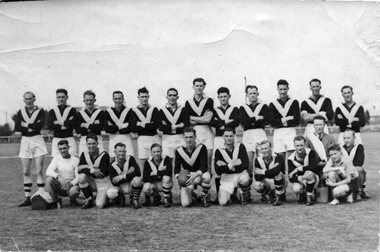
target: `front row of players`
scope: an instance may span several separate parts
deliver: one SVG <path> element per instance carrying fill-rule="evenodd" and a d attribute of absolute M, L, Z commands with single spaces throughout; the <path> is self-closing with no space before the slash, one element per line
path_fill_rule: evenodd
<path fill-rule="evenodd" d="M 170 207 L 172 203 L 172 182 L 173 163 L 170 158 L 162 155 L 162 147 L 158 144 L 152 144 L 151 149 L 152 158 L 144 162 L 143 175 L 134 157 L 127 154 L 126 147 L 123 143 L 117 143 L 114 148 L 115 159 L 110 165 L 110 156 L 104 151 L 99 152 L 98 139 L 95 134 L 89 134 L 86 138 L 88 152 L 84 152 L 79 159 L 69 153 L 69 144 L 67 140 L 58 141 L 58 149 L 61 155 L 54 157 L 46 172 L 48 178 L 46 182 L 46 189 L 52 197 L 54 205 L 61 201 L 61 197 L 69 196 L 71 205 L 79 205 L 76 200 L 81 190 L 85 198 L 82 204 L 82 209 L 93 207 L 95 198 L 95 205 L 101 209 L 110 203 L 125 206 L 125 196 L 130 194 L 130 201 L 134 208 L 139 208 L 139 198 L 142 191 L 145 195 L 144 207 L 150 205 L 152 196 L 154 205 L 159 205 L 161 201 L 160 192 L 163 192 L 163 202 L 165 207 Z M 364 160 L 364 150 L 362 144 L 355 144 L 355 133 L 348 129 L 344 134 L 345 145 L 331 144 L 326 151 L 330 158 L 327 162 L 321 159 L 309 139 L 302 136 L 298 136 L 294 138 L 295 151 L 287 160 L 289 168 L 289 180 L 299 203 L 304 203 L 308 206 L 313 205 L 315 198 L 315 189 L 323 182 L 332 189 L 332 205 L 339 204 L 339 198 L 346 197 L 347 202 L 352 202 L 360 197 L 365 198 L 369 197 L 364 190 L 365 186 L 366 174 L 362 167 Z M 280 206 L 285 199 L 287 184 L 284 156 L 273 152 L 271 141 L 265 140 L 259 144 L 261 154 L 254 160 L 254 180 L 250 177 L 248 156 L 244 144 L 235 142 L 235 134 L 233 129 L 227 128 L 223 130 L 224 146 L 216 150 L 214 165 L 216 174 L 220 177 L 220 186 L 217 197 L 221 206 L 227 205 L 237 193 L 240 198 L 240 202 L 244 205 L 249 202 L 249 190 L 251 186 L 261 195 L 261 201 L 271 203 L 275 206 Z M 207 148 L 202 144 L 196 144 L 196 132 L 192 127 L 184 128 L 185 145 L 178 148 L 175 153 L 175 162 L 174 173 L 180 187 L 181 203 L 183 207 L 191 206 L 197 198 L 204 207 L 209 207 L 208 198 L 209 190 L 211 186 L 211 175 L 208 168 Z M 198 186 L 202 187 L 202 195 L 200 198 L 194 191 Z"/>

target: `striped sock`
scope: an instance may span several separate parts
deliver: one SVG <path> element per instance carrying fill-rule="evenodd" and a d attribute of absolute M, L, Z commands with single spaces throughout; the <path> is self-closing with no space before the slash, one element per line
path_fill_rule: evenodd
<path fill-rule="evenodd" d="M 250 190 L 250 186 L 249 185 L 245 186 L 239 185 L 239 186 L 243 193 L 245 193 L 249 191 Z"/>
<path fill-rule="evenodd" d="M 138 187 L 132 186 L 133 195 L 133 199 L 137 199 L 138 200 L 142 191 L 142 187 L 143 189 L 142 185 L 141 187 Z"/>
<path fill-rule="evenodd" d="M 38 190 L 39 189 L 43 189 L 45 187 L 45 183 L 37 183 Z"/>
<path fill-rule="evenodd" d="M 280 195 L 284 193 L 283 186 L 284 188 L 284 179 L 280 178 L 282 179 L 276 180 L 274 180 L 274 183 L 277 196 L 278 195 Z"/>
<path fill-rule="evenodd" d="M 169 187 L 163 186 L 163 191 L 165 199 L 166 198 L 170 198 L 172 187 L 173 186 Z"/>
<path fill-rule="evenodd" d="M 216 193 L 218 194 L 219 191 L 221 178 L 219 177 L 215 177 L 215 181 Z"/>
<path fill-rule="evenodd" d="M 209 190 L 211 186 L 202 186 L 203 192 L 204 195 L 208 195 Z"/>
<path fill-rule="evenodd" d="M 31 197 L 31 193 L 32 183 L 24 183 L 24 189 L 25 197 Z"/>

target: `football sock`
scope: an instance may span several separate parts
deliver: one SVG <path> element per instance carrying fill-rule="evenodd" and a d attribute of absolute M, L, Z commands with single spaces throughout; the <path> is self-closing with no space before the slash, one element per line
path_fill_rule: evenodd
<path fill-rule="evenodd" d="M 284 191 L 284 179 L 280 178 L 282 179 L 276 180 L 274 180 L 274 182 L 276 193 L 277 195 L 281 195 Z"/>
<path fill-rule="evenodd" d="M 32 183 L 24 183 L 24 187 L 25 197 L 31 197 L 31 193 Z"/>
<path fill-rule="evenodd" d="M 172 187 L 169 188 L 165 186 L 163 186 L 163 190 L 164 196 L 165 198 L 169 198 L 171 194 Z"/>
<path fill-rule="evenodd" d="M 38 190 L 39 189 L 43 189 L 45 187 L 45 183 L 37 183 Z"/>
<path fill-rule="evenodd" d="M 206 195 L 208 195 L 208 192 L 210 188 L 210 186 L 202 186 L 203 190 L 203 194 Z"/>
<path fill-rule="evenodd" d="M 241 189 L 243 193 L 245 193 L 249 191 L 250 190 L 250 186 L 249 185 L 245 186 L 239 185 L 239 186 Z"/>
<path fill-rule="evenodd" d="M 86 199 L 87 198 L 92 198 L 93 194 L 92 193 L 91 187 L 89 185 L 83 188 L 81 188 L 81 189 Z"/>
<path fill-rule="evenodd" d="M 133 195 L 133 199 L 139 199 L 141 192 L 143 187 L 142 186 L 138 187 L 132 186 Z"/>
<path fill-rule="evenodd" d="M 216 193 L 218 194 L 220 186 L 220 182 L 221 178 L 219 177 L 215 177 L 215 181 Z"/>
<path fill-rule="evenodd" d="M 37 179 L 37 185 L 38 189 L 43 189 L 45 185 L 44 180 L 42 176 L 38 176 Z"/>
<path fill-rule="evenodd" d="M 308 182 L 306 185 L 306 189 L 307 195 L 312 195 L 314 189 L 315 181 L 314 182 L 309 184 Z"/>

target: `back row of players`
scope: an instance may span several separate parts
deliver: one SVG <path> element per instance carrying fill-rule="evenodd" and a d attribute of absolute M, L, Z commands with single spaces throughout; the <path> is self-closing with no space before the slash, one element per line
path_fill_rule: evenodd
<path fill-rule="evenodd" d="M 138 196 L 142 189 L 142 180 L 138 183 L 133 180 L 141 175 L 139 167 L 151 168 L 151 174 L 162 180 L 165 206 L 170 206 L 170 199 L 172 183 L 170 174 L 170 182 L 164 183 L 163 167 L 172 167 L 172 160 L 175 156 L 175 175 L 181 180 L 178 175 L 182 169 L 191 171 L 181 189 L 181 201 L 183 206 L 191 205 L 193 194 L 194 184 L 201 184 L 203 189 L 202 204 L 207 207 L 207 197 L 211 182 L 210 168 L 214 166 L 215 184 L 218 193 L 221 182 L 232 181 L 235 185 L 241 185 L 243 203 L 250 201 L 250 189 L 253 179 L 253 170 L 255 154 L 259 146 L 264 156 L 263 145 L 270 149 L 267 162 L 260 162 L 259 156 L 254 163 L 262 168 L 265 174 L 275 166 L 280 173 L 269 172 L 267 178 L 273 179 L 276 190 L 276 198 L 271 200 L 273 194 L 266 183 L 255 183 L 264 179 L 260 174 L 255 172 L 254 188 L 263 193 L 263 200 L 274 201 L 273 205 L 280 205 L 285 198 L 286 179 L 284 175 L 295 175 L 288 168 L 285 161 L 284 169 L 279 169 L 276 157 L 283 157 L 286 153 L 290 154 L 295 150 L 296 129 L 301 117 L 308 123 L 305 133 L 322 165 L 326 164 L 328 153 L 326 146 L 332 142 L 323 139 L 323 134 L 329 133 L 324 123 L 331 120 L 334 116 L 331 100 L 320 94 L 321 82 L 315 78 L 309 82 L 312 96 L 303 102 L 300 110 L 298 101 L 288 97 L 289 83 L 285 80 L 278 80 L 277 87 L 280 97 L 268 106 L 258 99 L 258 88 L 254 86 L 246 86 L 246 92 L 249 102 L 239 109 L 229 105 L 230 94 L 228 89 L 224 87 L 218 89 L 219 106 L 214 106 L 213 99 L 202 96 L 207 82 L 198 77 L 193 82 L 194 96 L 186 102 L 184 108 L 177 104 L 178 91 L 171 87 L 167 92 L 167 104 L 161 110 L 149 105 L 149 92 L 145 87 L 138 90 L 139 105 L 133 109 L 125 107 L 123 93 L 119 91 L 112 93 L 115 106 L 104 111 L 94 106 L 97 97 L 92 91 L 83 92 L 85 107 L 77 113 L 75 109 L 67 105 L 68 93 L 63 89 L 56 90 L 58 106 L 50 111 L 48 121 L 49 129 L 53 131 L 52 155 L 57 158 L 64 156 L 60 150 L 63 141 L 67 142 L 68 156 L 75 156 L 77 152 L 73 131 L 81 135 L 79 147 L 80 160 L 79 167 L 79 178 L 73 182 L 78 184 L 87 199 L 84 204 L 84 208 L 92 206 L 92 190 L 98 188 L 109 189 L 108 197 L 120 201 L 122 193 L 131 193 L 129 189 L 121 187 L 122 189 L 108 188 L 105 181 L 110 181 L 117 186 L 120 181 L 130 183 L 127 187 L 132 186 L 134 207 L 138 207 Z M 42 171 L 44 155 L 48 153 L 40 131 L 44 124 L 44 110 L 34 105 L 35 95 L 28 91 L 24 96 L 25 107 L 18 112 L 15 130 L 22 133 L 20 153 L 24 172 L 24 187 L 26 200 L 19 206 L 30 205 L 32 181 L 30 177 L 31 162 L 35 157 L 37 172 L 37 186 L 41 188 L 45 187 Z M 335 109 L 335 122 L 340 128 L 339 143 L 343 143 L 343 132 L 351 129 L 357 145 L 361 143 L 360 130 L 365 121 L 363 108 L 352 100 L 353 90 L 351 86 L 343 86 L 341 91 L 345 101 Z M 105 155 L 101 134 L 103 129 L 110 134 L 109 151 L 111 159 L 116 158 L 109 167 L 109 159 L 106 167 L 115 170 L 117 175 L 108 177 L 109 172 L 100 169 L 99 163 Z M 307 198 L 308 205 L 312 204 L 312 193 L 316 177 L 310 176 L 302 161 L 298 171 L 299 175 L 296 182 L 312 180 L 313 187 L 309 186 L 308 197 L 299 192 L 299 202 Z M 225 135 L 227 128 L 235 129 L 240 123 L 244 130 L 242 143 L 229 149 Z M 150 201 L 149 194 L 153 195 L 156 202 L 160 201 L 156 186 L 151 183 L 146 190 L 146 204 Z M 232 192 L 230 187 L 222 187 L 219 199 L 219 204 L 226 204 Z M 268 142 L 264 128 L 270 124 L 274 129 L 273 146 Z M 312 124 L 315 118 L 322 119 L 323 125 L 321 132 L 316 133 Z M 137 137 L 138 163 L 134 164 L 132 138 Z M 124 149 L 120 155 L 128 163 L 127 167 L 118 165 L 118 147 Z M 159 148 L 166 163 L 160 164 L 154 157 Z M 104 206 L 105 201 L 97 194 L 97 206 Z M 91 152 L 90 143 L 93 139 L 96 143 L 97 151 Z M 365 194 L 363 188 L 345 191 Z M 202 153 L 206 153 L 206 162 L 198 162 Z M 66 190 L 75 184 L 62 181 Z M 247 162 L 242 161 L 241 153 L 247 156 Z M 98 179 L 102 181 L 99 186 L 92 183 Z M 245 166 L 247 175 L 240 174 Z M 149 176 L 144 176 L 144 182 L 149 182 Z M 242 176 L 241 181 L 237 179 L 236 173 Z M 297 151 L 289 157 L 298 156 Z M 212 156 L 216 161 L 211 165 Z M 215 128 L 215 138 L 211 127 Z M 193 143 L 188 139 L 193 138 Z M 151 153 L 153 158 L 149 159 Z"/>

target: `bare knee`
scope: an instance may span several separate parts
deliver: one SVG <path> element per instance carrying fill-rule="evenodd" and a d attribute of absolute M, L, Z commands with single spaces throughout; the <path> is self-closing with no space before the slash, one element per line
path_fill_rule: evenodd
<path fill-rule="evenodd" d="M 153 194 L 152 193 L 152 184 L 148 182 L 146 183 L 144 183 L 143 188 L 143 193 L 147 195 Z"/>
<path fill-rule="evenodd" d="M 202 183 L 209 184 L 211 183 L 211 176 L 209 172 L 206 172 L 202 174 Z"/>
<path fill-rule="evenodd" d="M 249 175 L 247 174 L 242 174 L 239 178 L 239 184 L 243 186 L 248 186 L 250 181 Z"/>
<path fill-rule="evenodd" d="M 170 186 L 172 186 L 173 182 L 172 183 L 172 178 L 169 176 L 163 176 L 162 181 L 163 185 Z"/>
<path fill-rule="evenodd" d="M 87 175 L 83 173 L 79 174 L 78 175 L 78 179 L 79 183 L 85 183 L 87 179 Z"/>
<path fill-rule="evenodd" d="M 293 191 L 295 194 L 299 194 L 303 192 L 303 185 L 299 183 L 293 183 L 292 186 Z"/>
<path fill-rule="evenodd" d="M 143 186 L 142 180 L 141 177 L 134 177 L 131 182 L 131 185 L 135 187 L 139 187 Z"/>

